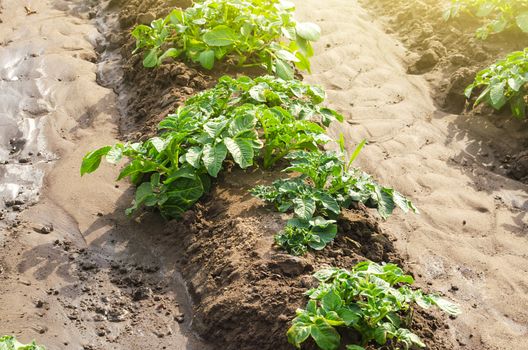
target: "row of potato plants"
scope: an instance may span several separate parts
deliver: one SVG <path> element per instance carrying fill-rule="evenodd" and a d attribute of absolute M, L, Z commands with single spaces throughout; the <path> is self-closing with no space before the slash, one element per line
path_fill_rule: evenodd
<path fill-rule="evenodd" d="M 295 255 L 305 254 L 308 249 L 321 250 L 335 238 L 337 231 L 336 220 L 343 210 L 358 202 L 377 208 L 381 217 L 387 218 L 397 206 L 404 211 L 417 211 L 411 202 L 395 190 L 380 185 L 367 174 L 351 166 L 365 144 L 364 140 L 348 157 L 343 137 L 335 143 L 339 145 L 339 151 L 327 151 L 323 148 L 335 142 L 326 135 L 326 128 L 333 122 L 343 122 L 343 115 L 322 105 L 326 96 L 321 88 L 294 79 L 294 68 L 310 71 L 309 57 L 313 55 L 311 43 L 319 38 L 320 30 L 315 24 L 296 22 L 293 18 L 294 5 L 285 0 L 204 0 L 184 10 L 175 10 L 165 18 L 156 20 L 149 26 L 138 25 L 132 33 L 137 41 L 137 50 L 144 52 L 144 67 L 155 67 L 165 60 L 178 58 L 197 63 L 206 69 L 212 69 L 217 61 L 242 67 L 259 66 L 275 76 L 220 78 L 216 86 L 188 99 L 178 110 L 160 122 L 158 135 L 142 142 L 117 144 L 103 147 L 85 155 L 81 167 L 81 175 L 95 172 L 103 159 L 115 165 L 126 158 L 127 162 L 117 179 L 128 178 L 137 187 L 133 203 L 126 213 L 131 215 L 143 207 L 156 208 L 165 218 L 177 218 L 192 207 L 209 189 L 212 181 L 226 166 L 275 168 L 285 163 L 290 164 L 283 170 L 290 175 L 276 181 L 270 186 L 258 186 L 251 190 L 252 194 L 274 205 L 281 212 L 293 212 L 293 217 L 276 237 L 276 245 Z M 322 350 L 337 350 L 341 343 L 339 332 L 360 334 L 356 345 L 347 345 L 347 349 L 357 350 L 375 342 L 381 346 L 424 346 L 419 338 L 407 329 L 414 304 L 427 308 L 434 305 L 453 314 L 459 313 L 456 307 L 435 295 L 428 295 L 407 287 L 414 281 L 395 265 L 364 262 L 349 270 L 320 270 L 315 276 L 320 283 L 319 287 L 306 293 L 310 299 L 305 310 L 299 310 L 288 333 L 289 342 L 298 347 L 311 336 Z"/>
<path fill-rule="evenodd" d="M 528 100 L 528 47 L 523 50 L 511 53 L 477 73 L 475 80 L 465 89 L 465 95 L 468 100 L 477 92 L 473 107 L 484 103 L 498 111 L 508 105 L 515 118 L 525 119 Z M 528 35 L 528 0 L 452 0 L 451 6 L 446 10 L 445 15 L 446 20 L 456 17 L 463 13 L 468 13 L 483 20 L 485 24 L 477 30 L 477 37 L 484 40 L 493 34 L 500 33 L 508 29 L 513 29 L 517 28 Z"/>

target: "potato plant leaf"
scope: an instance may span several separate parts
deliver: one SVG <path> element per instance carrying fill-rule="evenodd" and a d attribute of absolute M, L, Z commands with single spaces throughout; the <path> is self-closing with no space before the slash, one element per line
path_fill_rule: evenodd
<path fill-rule="evenodd" d="M 222 167 L 223 162 L 227 155 L 227 147 L 222 143 L 214 145 L 210 144 L 206 144 L 203 150 L 203 157 L 202 155 L 203 162 L 209 174 L 213 177 L 217 177 L 218 174 Z"/>
<path fill-rule="evenodd" d="M 83 158 L 80 171 L 82 176 L 85 174 L 91 173 L 98 169 L 101 162 L 102 157 L 108 154 L 112 148 L 111 146 L 106 146 L 97 150 L 90 152 Z"/>
<path fill-rule="evenodd" d="M 203 67 L 210 70 L 214 67 L 215 56 L 215 52 L 212 50 L 208 50 L 200 53 L 198 57 L 198 60 L 202 66 Z"/>
<path fill-rule="evenodd" d="M 203 39 L 205 43 L 211 46 L 228 46 L 234 44 L 237 39 L 235 32 L 229 27 L 225 25 L 219 25 L 204 34 Z"/>

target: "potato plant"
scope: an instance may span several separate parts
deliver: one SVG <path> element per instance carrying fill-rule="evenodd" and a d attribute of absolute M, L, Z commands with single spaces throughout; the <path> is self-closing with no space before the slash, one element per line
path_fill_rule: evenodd
<path fill-rule="evenodd" d="M 466 88 L 465 95 L 469 99 L 477 89 L 478 91 L 478 96 L 474 104 L 476 106 L 482 103 L 487 104 L 498 111 L 508 104 L 515 118 L 524 119 L 526 115 L 526 108 L 528 92 L 528 48 L 523 51 L 514 52 L 478 73 L 473 83 Z"/>
<path fill-rule="evenodd" d="M 317 251 L 322 249 L 335 238 L 335 233 L 331 236 L 326 235 L 324 239 L 319 239 L 313 232 L 314 224 L 306 225 L 313 221 L 316 216 L 331 219 L 336 219 L 343 209 L 349 208 L 353 203 L 360 202 L 377 209 L 381 217 L 387 219 L 397 206 L 405 212 L 411 211 L 418 212 L 412 202 L 393 189 L 381 186 L 373 180 L 371 176 L 351 166 L 354 160 L 363 144 L 358 147 L 350 159 L 346 159 L 344 152 L 323 151 L 319 150 L 311 151 L 298 151 L 290 153 L 286 158 L 292 165 L 284 170 L 300 175 L 277 180 L 270 186 L 258 185 L 250 191 L 254 196 L 274 205 L 279 212 L 293 211 L 296 219 L 289 221 L 283 231 L 278 233 L 275 240 L 280 247 L 295 255 L 303 255 L 309 246 Z M 299 222 L 307 227 L 299 227 Z"/>
<path fill-rule="evenodd" d="M 34 341 L 32 343 L 28 344 L 25 345 L 17 341 L 15 337 L 11 336 L 2 336 L 4 337 L 0 337 L 0 350 L 44 350 L 46 349 L 42 346 L 37 345 Z"/>
<path fill-rule="evenodd" d="M 307 251 L 308 247 L 315 250 L 323 250 L 327 244 L 333 241 L 337 233 L 337 226 L 334 220 L 327 220 L 321 217 L 316 217 L 308 220 L 297 218 L 290 219 L 284 229 L 275 236 L 275 240 L 276 244 L 283 248 L 290 254 L 299 256 L 304 255 Z"/>
<path fill-rule="evenodd" d="M 476 34 L 478 38 L 485 39 L 491 34 L 499 33 L 507 29 L 517 27 L 523 32 L 528 33 L 528 0 L 452 0 L 451 6 L 446 11 L 444 16 L 446 20 L 457 17 L 464 12 L 469 13 L 479 18 L 485 19 L 486 23 L 478 29 Z"/>
<path fill-rule="evenodd" d="M 321 106 L 325 98 L 323 89 L 294 80 L 287 81 L 269 76 L 253 79 L 246 77 L 235 79 L 226 76 L 221 78 L 216 86 L 188 99 L 182 107 L 159 123 L 160 134 L 143 142 L 106 146 L 85 155 L 81 168 L 81 175 L 93 172 L 98 168 L 103 157 L 112 164 L 116 164 L 126 158 L 130 161 L 122 170 L 117 180 L 128 178 L 138 186 L 133 206 L 126 211 L 130 215 L 142 206 L 158 208 L 165 217 L 176 218 L 191 207 L 209 189 L 211 178 L 216 178 L 227 160 L 231 161 L 243 169 L 253 166 L 256 159 L 261 159 L 264 167 L 269 168 L 289 153 L 298 150 L 314 150 L 329 141 L 324 129 L 333 121 L 342 121 L 343 117 L 335 111 Z"/>
<path fill-rule="evenodd" d="M 217 61 L 222 61 L 242 67 L 258 66 L 267 70 L 268 74 L 273 73 L 286 80 L 294 79 L 294 66 L 301 70 L 311 71 L 309 58 L 313 55 L 312 42 L 320 38 L 320 28 L 312 23 L 298 23 L 293 19 L 294 6 L 291 2 L 283 0 L 204 0 L 196 3 L 185 10 L 175 9 L 167 17 L 153 21 L 150 26 L 138 25 L 131 34 L 136 38 L 136 51 L 145 51 L 143 63 L 145 67 L 155 67 L 166 59 L 182 57 L 186 60 L 198 63 L 205 69 L 212 69 Z"/>
<path fill-rule="evenodd" d="M 401 268 L 393 264 L 379 264 L 367 261 L 358 264 L 350 270 L 333 268 L 320 270 L 313 275 L 319 282 L 319 286 L 306 292 L 309 299 L 305 309 L 297 309 L 297 315 L 287 333 L 289 342 L 299 349 L 310 336 L 321 350 L 334 350 L 341 349 L 342 335 L 346 339 L 359 339 L 351 344 L 344 344 L 347 350 L 364 350 L 373 346 L 389 349 L 408 349 L 425 346 L 421 339 L 409 330 L 412 321 L 413 309 L 417 306 L 427 309 L 435 306 L 451 315 L 461 314 L 458 306 L 434 294 L 429 294 L 410 288 L 414 281 L 411 275 L 405 275 Z"/>

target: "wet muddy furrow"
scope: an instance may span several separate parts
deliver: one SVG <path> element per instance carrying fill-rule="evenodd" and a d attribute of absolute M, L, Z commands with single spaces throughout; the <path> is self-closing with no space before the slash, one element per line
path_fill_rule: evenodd
<path fill-rule="evenodd" d="M 51 349 L 136 349 L 144 348 L 203 349 L 207 347 L 189 333 L 192 314 L 184 285 L 175 266 L 165 261 L 150 249 L 152 231 L 161 232 L 163 228 L 159 216 L 144 216 L 140 222 L 130 220 L 122 214 L 132 198 L 127 185 L 114 186 L 118 169 L 109 167 L 90 177 L 80 178 L 79 167 L 83 155 L 94 148 L 117 142 L 117 125 L 119 114 L 114 91 L 97 84 L 97 73 L 105 72 L 104 80 L 119 77 L 102 62 L 98 63 L 97 45 L 104 44 L 103 36 L 98 32 L 96 16 L 104 15 L 95 2 L 79 1 L 29 1 L 27 5 L 15 0 L 3 2 L 0 26 L 0 144 L 4 147 L 0 152 L 0 191 L 3 203 L 8 202 L 2 223 L 7 226 L 0 230 L 0 312 L 2 316 L 0 334 L 15 334 L 25 342 L 34 338 Z M 102 54 L 103 59 L 116 57 Z M 36 205 L 37 194 L 41 197 Z"/>
<path fill-rule="evenodd" d="M 397 214 L 381 226 L 399 238 L 395 246 L 408 255 L 410 264 L 422 283 L 426 282 L 462 305 L 464 312 L 454 323 L 451 332 L 461 348 L 476 349 L 500 349 L 527 348 L 523 340 L 528 331 L 528 314 L 524 306 L 528 303 L 528 282 L 527 278 L 528 252 L 526 212 L 528 203 L 527 186 L 487 170 L 480 162 L 492 162 L 484 156 L 494 154 L 483 137 L 500 137 L 497 128 L 487 128 L 487 133 L 472 132 L 468 127 L 479 122 L 468 123 L 465 117 L 443 113 L 436 108 L 431 97 L 434 93 L 423 77 L 407 75 L 406 52 L 402 45 L 386 34 L 381 26 L 354 1 L 336 0 L 321 2 L 310 0 L 297 2 L 301 19 L 315 21 L 322 27 L 323 35 L 315 50 L 313 73 L 305 79 L 312 83 L 321 83 L 328 90 L 330 106 L 347 114 L 349 127 L 343 131 L 351 146 L 365 137 L 370 143 L 364 150 L 358 164 L 382 182 L 393 186 L 412 198 L 421 211 L 419 216 Z M 335 128 L 335 136 L 344 130 Z"/>

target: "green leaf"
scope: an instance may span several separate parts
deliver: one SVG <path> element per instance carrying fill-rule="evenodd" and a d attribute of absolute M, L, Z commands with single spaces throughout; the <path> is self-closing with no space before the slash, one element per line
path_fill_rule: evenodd
<path fill-rule="evenodd" d="M 359 308 L 349 307 L 342 307 L 337 311 L 339 315 L 343 320 L 347 326 L 349 326 L 357 323 L 361 317 L 362 316 L 361 311 Z"/>
<path fill-rule="evenodd" d="M 129 208 L 125 211 L 127 215 L 131 215 L 142 205 L 147 201 L 152 206 L 156 200 L 156 196 L 153 192 L 152 184 L 149 182 L 145 182 L 140 185 L 136 190 L 133 206 Z"/>
<path fill-rule="evenodd" d="M 479 7 L 476 13 L 477 16 L 480 17 L 486 17 L 488 16 L 495 10 L 496 6 L 491 2 L 483 2 Z"/>
<path fill-rule="evenodd" d="M 366 144 L 368 140 L 364 139 L 355 147 L 354 151 L 350 157 L 348 165 L 350 167 L 352 164 L 357 158 Z"/>
<path fill-rule="evenodd" d="M 299 62 L 299 59 L 292 53 L 286 50 L 282 49 L 276 52 L 277 57 L 280 59 L 285 60 L 283 61 Z"/>
<path fill-rule="evenodd" d="M 174 25 L 183 24 L 185 23 L 184 15 L 184 11 L 181 9 L 175 9 L 168 15 L 169 19 Z"/>
<path fill-rule="evenodd" d="M 166 58 L 176 58 L 180 56 L 182 52 L 182 51 L 175 48 L 170 48 L 164 52 L 159 58 L 158 60 L 159 62 L 163 62 Z"/>
<path fill-rule="evenodd" d="M 504 93 L 505 93 L 505 90 L 506 82 L 504 81 L 497 84 L 495 84 L 491 86 L 490 95 L 491 106 L 498 110 L 500 109 L 506 104 L 507 100 Z"/>
<path fill-rule="evenodd" d="M 518 77 L 517 79 L 513 78 L 508 79 L 508 86 L 513 90 L 516 92 L 517 92 L 520 90 L 524 83 L 524 79 L 521 78 L 523 77 Z"/>
<path fill-rule="evenodd" d="M 321 35 L 321 30 L 319 26 L 313 23 L 297 23 L 296 28 L 297 35 L 298 35 L 302 38 L 309 41 L 318 41 Z"/>
<path fill-rule="evenodd" d="M 290 344 L 294 345 L 295 347 L 300 348 L 301 344 L 310 336 L 311 330 L 311 325 L 297 324 L 294 323 L 288 330 L 287 333 L 288 340 Z"/>
<path fill-rule="evenodd" d="M 347 345 L 346 348 L 346 350 L 367 350 L 363 347 L 358 345 Z"/>
<path fill-rule="evenodd" d="M 314 274 L 314 278 L 321 282 L 325 282 L 334 276 L 336 272 L 336 269 L 332 268 L 328 268 L 326 269 L 322 269 L 318 271 Z"/>
<path fill-rule="evenodd" d="M 157 66 L 159 62 L 158 59 L 158 55 L 159 49 L 157 48 L 153 48 L 155 49 L 151 49 L 146 55 L 143 61 L 144 68 L 145 67 L 150 68 Z"/>
<path fill-rule="evenodd" d="M 231 123 L 229 127 L 229 135 L 232 137 L 237 137 L 241 134 L 249 131 L 253 131 L 256 124 L 257 120 L 254 115 L 249 113 L 244 113 L 246 114 L 236 116 L 236 117 Z M 255 139 L 257 136 L 255 134 Z"/>
<path fill-rule="evenodd" d="M 331 326 L 325 321 L 321 319 L 317 319 L 315 323 L 311 328 L 311 335 L 314 340 L 321 350 L 337 350 L 339 347 L 341 338 L 338 332 Z"/>
<path fill-rule="evenodd" d="M 528 33 L 528 11 L 527 11 L 520 14 L 516 17 L 516 22 L 518 26 L 523 32 Z"/>
<path fill-rule="evenodd" d="M 210 121 L 203 126 L 204 130 L 211 138 L 215 138 L 218 137 L 227 125 L 228 121 L 224 120 L 219 120 L 221 121 Z"/>
<path fill-rule="evenodd" d="M 288 63 L 280 59 L 276 59 L 275 62 L 275 72 L 277 76 L 285 80 L 293 80 L 294 78 L 294 72 L 292 66 Z"/>
<path fill-rule="evenodd" d="M 116 164 L 120 162 L 122 160 L 123 154 L 123 146 L 120 144 L 116 144 L 118 145 L 113 146 L 110 150 L 106 155 L 106 161 L 112 164 Z"/>
<path fill-rule="evenodd" d="M 243 139 L 237 139 L 225 138 L 224 142 L 229 152 L 232 156 L 234 161 L 243 169 L 244 169 L 253 165 L 254 152 L 253 148 L 253 144 L 251 140 Z"/>
<path fill-rule="evenodd" d="M 470 99 L 474 88 L 475 86 L 472 84 L 470 85 L 464 90 L 464 94 L 467 99 Z"/>
<path fill-rule="evenodd" d="M 265 87 L 261 85 L 256 85 L 249 90 L 249 93 L 252 98 L 258 102 L 266 102 L 266 97 L 265 99 L 264 93 Z"/>
<path fill-rule="evenodd" d="M 306 220 L 308 220 L 313 217 L 314 212 L 315 214 L 316 207 L 316 203 L 314 199 L 309 197 L 303 198 L 298 198 L 298 197 L 293 199 L 294 209 L 295 214 L 300 218 Z"/>
<path fill-rule="evenodd" d="M 108 154 L 112 148 L 111 146 L 106 146 L 96 150 L 88 153 L 84 157 L 82 162 L 80 171 L 82 176 L 87 173 L 91 173 L 98 169 L 102 157 Z"/>
<path fill-rule="evenodd" d="M 526 103 L 524 99 L 524 96 L 520 95 L 518 96 L 514 96 L 510 101 L 510 106 L 514 117 L 518 118 L 519 119 L 524 119 L 526 115 Z"/>
<path fill-rule="evenodd" d="M 215 56 L 215 52 L 212 50 L 208 50 L 201 52 L 199 56 L 198 57 L 198 61 L 204 68 L 209 70 L 213 68 L 214 66 Z"/>
<path fill-rule="evenodd" d="M 218 47 L 231 45 L 237 40 L 237 36 L 233 30 L 229 27 L 225 25 L 219 25 L 211 30 L 204 34 L 203 39 L 206 44 L 210 46 L 218 46 Z"/>
<path fill-rule="evenodd" d="M 23 344 L 19 342 L 12 336 L 4 336 L 0 337 L 0 350 L 47 350 L 42 346 L 37 345 L 34 341 L 29 344 Z"/>
<path fill-rule="evenodd" d="M 387 332 L 385 328 L 383 327 L 376 327 L 374 330 L 374 340 L 380 345 L 382 345 L 386 344 L 387 340 Z"/>
<path fill-rule="evenodd" d="M 324 208 L 334 213 L 335 214 L 340 214 L 341 210 L 341 208 L 337 202 L 332 196 L 327 193 L 323 191 L 318 192 L 313 195 L 315 199 L 319 200 Z"/>
<path fill-rule="evenodd" d="M 460 315 L 462 311 L 461 310 L 459 306 L 443 298 L 439 297 L 435 295 L 430 295 L 430 297 L 437 306 L 442 310 L 451 315 L 455 316 Z"/>
<path fill-rule="evenodd" d="M 226 146 L 222 143 L 221 143 L 214 146 L 210 144 L 205 145 L 203 149 L 203 153 L 202 160 L 209 174 L 213 177 L 217 177 L 218 174 L 222 167 L 223 162 L 227 155 L 227 150 Z"/>
<path fill-rule="evenodd" d="M 204 192 L 204 187 L 202 181 L 197 177 L 193 179 L 186 177 L 182 177 L 174 181 L 165 190 L 167 198 L 160 209 L 165 216 L 171 218 L 178 218 L 179 216 L 190 208 L 200 199 Z"/>
<path fill-rule="evenodd" d="M 312 236 L 312 239 L 308 242 L 308 246 L 313 249 L 317 251 L 321 250 L 325 248 L 327 243 L 321 240 L 319 236 Z"/>
<path fill-rule="evenodd" d="M 185 160 L 192 166 L 197 169 L 200 167 L 200 162 L 202 155 L 202 149 L 199 147 L 196 146 L 189 148 L 186 154 L 185 155 Z"/>
<path fill-rule="evenodd" d="M 156 150 L 159 153 L 163 152 L 165 149 L 167 145 L 167 144 L 164 140 L 159 137 L 154 137 L 149 140 L 152 145 Z"/>
<path fill-rule="evenodd" d="M 340 309 L 343 303 L 339 295 L 338 295 L 332 290 L 326 294 L 323 298 L 321 302 L 322 308 L 326 311 L 336 311 Z"/>

